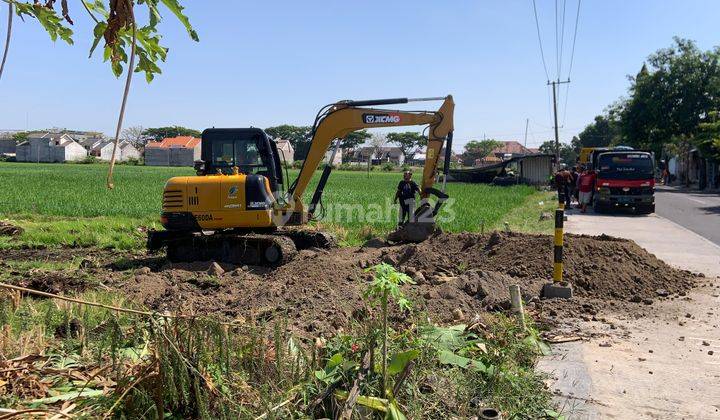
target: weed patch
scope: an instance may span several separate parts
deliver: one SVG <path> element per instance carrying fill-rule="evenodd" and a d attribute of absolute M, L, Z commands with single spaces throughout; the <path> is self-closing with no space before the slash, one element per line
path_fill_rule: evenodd
<path fill-rule="evenodd" d="M 438 418 L 475 416 L 480 407 L 494 406 L 510 418 L 544 418 L 551 407 L 550 394 L 532 367 L 543 348 L 532 325 L 524 331 L 512 320 L 499 314 L 459 325 L 441 326 L 428 323 L 426 318 L 410 312 L 406 316 L 416 321 L 398 330 L 386 322 L 387 305 L 400 305 L 407 311 L 411 304 L 396 286 L 408 279 L 385 264 L 374 268 L 375 278 L 368 290 L 370 318 L 328 338 L 302 341 L 288 333 L 287 319 L 264 324 L 251 321 L 230 324 L 204 318 L 164 318 L 157 316 L 144 316 L 50 299 L 36 299 L 5 291 L 0 298 L 0 320 L 2 324 L 0 375 L 0 404 L 19 410 L 34 409 L 49 415 L 72 406 L 69 413 L 74 416 L 221 418 L 274 418 L 331 417 L 343 412 L 350 416 L 355 412 L 370 418 Z M 108 305 L 142 309 L 113 292 L 85 292 L 78 297 Z"/>

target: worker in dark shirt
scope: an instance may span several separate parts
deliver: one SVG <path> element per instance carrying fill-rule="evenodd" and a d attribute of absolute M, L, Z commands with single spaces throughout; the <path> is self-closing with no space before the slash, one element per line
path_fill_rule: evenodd
<path fill-rule="evenodd" d="M 555 175 L 555 185 L 557 189 L 558 193 L 558 199 L 560 204 L 564 204 L 566 208 L 570 208 L 570 185 L 572 178 L 570 172 L 563 166 Z"/>
<path fill-rule="evenodd" d="M 417 184 L 411 179 L 413 174 L 409 171 L 405 171 L 403 175 L 403 179 L 399 182 L 395 196 L 394 202 L 396 203 L 400 200 L 400 212 L 399 225 L 403 225 L 408 222 L 414 222 L 414 215 L 416 195 L 420 190 Z"/>

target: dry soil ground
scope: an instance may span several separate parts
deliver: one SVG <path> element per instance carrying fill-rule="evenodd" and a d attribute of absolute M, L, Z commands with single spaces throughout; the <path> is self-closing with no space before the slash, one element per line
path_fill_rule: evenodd
<path fill-rule="evenodd" d="M 613 308 L 617 313 L 644 316 L 661 300 L 680 299 L 695 285 L 697 278 L 692 273 L 672 268 L 629 241 L 609 237 L 567 236 L 566 241 L 566 277 L 574 282 L 577 298 L 570 302 L 539 299 L 541 286 L 551 277 L 552 257 L 552 237 L 512 233 L 486 234 L 441 234 L 421 244 L 394 246 L 357 247 L 303 251 L 291 262 L 278 268 L 218 266 L 209 262 L 190 264 L 172 264 L 159 257 L 119 252 L 84 249 L 8 250 L 0 252 L 0 263 L 15 283 L 46 291 L 68 293 L 98 284 L 118 291 L 154 310 L 219 315 L 229 318 L 264 321 L 287 319 L 290 328 L 303 336 L 327 335 L 366 316 L 362 294 L 371 276 L 364 268 L 380 262 L 390 263 L 411 276 L 417 284 L 404 286 L 418 309 L 437 322 L 453 322 L 489 310 L 506 309 L 509 301 L 508 284 L 519 284 L 532 313 L 548 324 L 571 327 L 575 319 L 592 318 L 602 308 Z M 73 257 L 79 263 L 76 270 L 53 271 L 41 268 L 18 270 L 16 261 L 67 261 Z M 402 323 L 406 314 L 394 313 L 393 320 Z"/>
<path fill-rule="evenodd" d="M 541 362 L 540 367 L 556 379 L 550 383 L 560 404 L 573 419 L 650 418 L 720 419 L 720 309 L 720 280 L 720 247 L 669 220 L 657 216 L 639 217 L 616 215 L 570 214 L 566 227 L 568 231 L 595 235 L 603 233 L 630 238 L 672 266 L 704 273 L 705 277 L 698 278 L 697 286 L 679 299 L 666 299 L 651 306 L 653 310 L 646 313 L 623 313 L 603 305 L 594 319 L 587 317 L 571 327 L 586 334 L 587 340 L 554 346 L 555 355 Z"/>

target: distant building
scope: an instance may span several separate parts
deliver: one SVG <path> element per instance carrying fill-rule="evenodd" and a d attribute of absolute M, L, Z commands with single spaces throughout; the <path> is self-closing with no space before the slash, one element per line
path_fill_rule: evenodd
<path fill-rule="evenodd" d="M 517 141 L 500 141 L 501 145 L 493 150 L 486 156 L 475 160 L 473 166 L 479 167 L 486 166 L 502 162 L 516 157 L 520 157 L 537 153 L 530 149 L 525 147 Z"/>
<path fill-rule="evenodd" d="M 720 188 L 720 161 L 707 157 L 703 156 L 702 152 L 696 148 L 693 148 L 686 153 L 682 153 L 678 156 L 673 158 L 668 162 L 669 172 L 680 184 L 695 187 L 701 190 L 708 189 L 716 189 Z"/>
<path fill-rule="evenodd" d="M 367 146 L 357 148 L 353 156 L 353 160 L 356 162 L 366 162 L 370 160 L 375 164 L 380 164 L 388 162 L 398 165 L 402 165 L 405 160 L 405 155 L 399 147 L 383 147 L 379 149 L 379 153 L 376 153 L 375 147 Z"/>
<path fill-rule="evenodd" d="M 63 162 L 83 160 L 88 154 L 85 148 L 77 142 L 68 134 L 50 133 L 46 133 L 39 137 L 37 133 L 32 133 L 28 140 L 21 143 L 16 146 L 16 160 L 20 162 Z"/>
<path fill-rule="evenodd" d="M 110 161 L 112 157 L 112 153 L 114 145 L 114 141 L 110 140 L 101 140 L 91 146 L 90 155 L 95 156 L 104 161 Z M 136 159 L 140 159 L 141 155 L 139 151 L 129 142 L 125 140 L 123 140 L 118 143 L 118 149 L 116 153 L 116 161 L 120 162 L 125 161 L 131 158 Z"/>
<path fill-rule="evenodd" d="M 332 148 L 326 152 L 323 161 L 325 162 L 329 162 L 331 165 L 336 166 L 342 164 L 343 149 L 342 148 L 338 148 L 336 153 L 331 163 L 329 161 L 332 156 L 335 149 L 336 148 Z"/>
<path fill-rule="evenodd" d="M 510 158 L 514 157 L 518 157 L 527 155 L 532 154 L 531 150 L 525 147 L 517 141 L 501 141 L 502 145 L 492 150 L 489 156 L 491 155 L 499 158 L 504 160 Z"/>
<path fill-rule="evenodd" d="M 0 154 L 7 154 L 11 155 L 16 153 L 16 142 L 14 139 L 10 138 L 0 138 Z"/>
<path fill-rule="evenodd" d="M 149 166 L 193 166 L 195 161 L 201 159 L 201 139 L 190 136 L 178 136 L 180 137 L 166 138 L 159 142 L 148 142 L 145 147 L 145 164 Z"/>
<path fill-rule="evenodd" d="M 280 157 L 281 162 L 284 161 L 291 165 L 294 161 L 294 148 L 289 140 L 280 139 L 275 140 L 276 144 Z"/>
<path fill-rule="evenodd" d="M 426 147 L 418 149 L 410 155 L 406 157 L 404 163 L 409 164 L 415 166 L 423 166 L 427 158 L 427 152 Z M 458 155 L 453 153 L 451 158 L 451 162 L 462 162 L 461 157 Z M 439 152 L 440 160 L 444 159 L 446 151 L 444 145 Z"/>
<path fill-rule="evenodd" d="M 479 167 L 486 166 L 502 162 L 503 160 L 502 158 L 494 156 L 495 155 L 489 155 L 487 156 L 479 159 L 475 159 L 473 167 L 474 166 Z"/>

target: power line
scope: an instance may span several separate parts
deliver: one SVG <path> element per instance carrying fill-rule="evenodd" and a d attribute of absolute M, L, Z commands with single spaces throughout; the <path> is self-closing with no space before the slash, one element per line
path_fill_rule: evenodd
<path fill-rule="evenodd" d="M 562 71 L 563 54 L 564 48 L 564 40 L 566 15 L 565 10 L 566 12 L 566 1 L 568 0 L 563 0 L 562 17 L 562 21 L 560 34 L 560 48 L 559 55 L 560 53 L 559 59 L 558 80 Z"/>
<path fill-rule="evenodd" d="M 555 33 L 556 55 L 556 64 L 557 78 L 559 81 L 560 77 L 560 64 L 559 58 L 560 56 L 559 51 L 559 47 L 558 24 L 558 0 L 555 0 L 554 5 L 555 3 Z"/>
<path fill-rule="evenodd" d="M 572 69 L 574 57 L 576 41 L 577 32 L 578 28 L 579 16 L 580 12 L 581 0 L 578 0 L 578 3 L 576 15 L 576 19 L 573 38 L 571 52 L 571 56 L 569 66 L 568 74 L 568 78 L 569 80 L 570 76 Z"/>
<path fill-rule="evenodd" d="M 568 80 L 570 80 L 570 76 L 572 69 L 574 58 L 575 49 L 577 32 L 579 20 L 579 16 L 581 3 L 581 0 L 578 0 L 578 5 L 576 15 L 576 19 L 573 37 L 571 52 L 571 56 L 569 64 L 568 75 Z M 567 113 L 567 104 L 569 93 L 569 83 L 566 89 L 565 101 L 563 115 L 563 125 L 565 124 Z"/>
<path fill-rule="evenodd" d="M 536 25 L 537 34 L 543 66 L 546 75 L 546 79 L 549 80 L 549 75 L 544 55 L 544 53 L 539 24 L 537 13 L 536 2 L 537 1 L 533 0 L 533 8 Z"/>
<path fill-rule="evenodd" d="M 566 121 L 567 111 L 567 106 L 569 94 L 569 89 L 570 85 L 568 82 L 566 89 L 566 91 L 564 105 L 562 125 L 564 126 Z"/>

